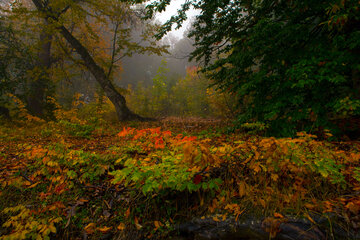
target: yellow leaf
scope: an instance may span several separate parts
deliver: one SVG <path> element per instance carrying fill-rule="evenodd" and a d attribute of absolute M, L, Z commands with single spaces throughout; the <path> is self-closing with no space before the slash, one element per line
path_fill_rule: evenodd
<path fill-rule="evenodd" d="M 212 218 L 214 221 L 219 222 L 221 221 L 217 218 L 219 217 L 217 217 L 216 216 Z"/>
<path fill-rule="evenodd" d="M 279 177 L 277 174 L 271 174 L 271 178 L 273 181 L 277 181 Z"/>
<path fill-rule="evenodd" d="M 28 188 L 33 188 L 39 184 L 41 182 L 36 182 L 38 183 L 35 183 L 29 186 Z"/>
<path fill-rule="evenodd" d="M 49 228 L 52 233 L 56 233 L 56 229 L 54 225 L 52 223 L 49 227 Z"/>
<path fill-rule="evenodd" d="M 258 199 L 258 200 L 263 208 L 267 207 L 266 206 L 266 204 L 264 200 L 262 199 Z"/>
<path fill-rule="evenodd" d="M 309 221 L 316 225 L 317 224 L 311 217 L 307 212 L 305 215 Z"/>
<path fill-rule="evenodd" d="M 245 182 L 241 181 L 239 184 L 239 196 L 242 197 L 246 194 L 246 189 Z"/>

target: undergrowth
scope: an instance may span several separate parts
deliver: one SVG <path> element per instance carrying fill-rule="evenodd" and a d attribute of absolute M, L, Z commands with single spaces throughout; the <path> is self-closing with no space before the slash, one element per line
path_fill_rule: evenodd
<path fill-rule="evenodd" d="M 0 130 L 0 213 L 0 239 L 65 239 L 85 236 L 90 239 L 98 239 L 106 235 L 116 239 L 132 239 L 146 237 L 150 239 L 167 239 L 177 224 L 195 217 L 207 216 L 219 221 L 232 217 L 237 220 L 245 214 L 259 215 L 267 219 L 276 216 L 301 216 L 311 219 L 311 213 L 332 213 L 346 220 L 338 224 L 345 228 L 359 229 L 358 215 L 360 210 L 360 185 L 359 144 L 355 143 L 317 141 L 316 136 L 300 132 L 296 138 L 267 138 L 254 135 L 225 134 L 220 130 L 221 122 L 208 122 L 202 125 L 200 121 L 191 123 L 161 122 L 140 127 L 133 124 L 117 126 L 103 125 L 96 121 L 88 121 L 77 118 L 76 111 L 70 112 L 59 109 L 56 121 L 38 123 L 36 119 L 24 119 L 28 123 L 26 128 L 20 123 L 1 125 Z"/>

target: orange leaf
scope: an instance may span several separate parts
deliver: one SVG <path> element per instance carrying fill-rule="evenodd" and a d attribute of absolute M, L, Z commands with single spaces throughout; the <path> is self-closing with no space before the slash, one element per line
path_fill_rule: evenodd
<path fill-rule="evenodd" d="M 274 217 L 279 218 L 284 218 L 284 216 L 282 214 L 278 213 L 275 212 L 274 215 Z"/>
<path fill-rule="evenodd" d="M 133 133 L 134 129 L 129 127 L 130 128 L 126 128 L 124 127 L 122 131 L 117 134 L 117 136 L 122 137 L 124 137 Z"/>
<path fill-rule="evenodd" d="M 139 230 L 142 228 L 142 225 L 139 224 L 139 221 L 137 217 L 135 215 L 134 219 L 135 225 L 138 231 Z"/>
<path fill-rule="evenodd" d="M 109 227 L 105 226 L 101 228 L 97 228 L 100 232 L 105 233 L 109 232 L 112 228 L 113 227 Z"/>
<path fill-rule="evenodd" d="M 351 212 L 356 215 L 357 215 L 360 209 L 360 206 L 356 204 L 352 203 L 354 202 L 349 202 L 345 207 Z"/>
<path fill-rule="evenodd" d="M 130 214 L 130 206 L 125 213 L 125 217 L 126 219 L 129 218 Z"/>
<path fill-rule="evenodd" d="M 155 231 L 162 226 L 164 225 L 159 221 L 154 221 L 155 229 L 154 228 Z"/>
<path fill-rule="evenodd" d="M 314 224 L 316 224 L 316 223 L 307 212 L 305 215 L 308 220 Z"/>
<path fill-rule="evenodd" d="M 83 229 L 85 230 L 87 234 L 92 234 L 94 232 L 96 224 L 94 223 L 90 223 Z"/>
<path fill-rule="evenodd" d="M 125 228 L 125 224 L 124 223 L 120 223 L 117 228 L 119 231 L 123 231 Z"/>

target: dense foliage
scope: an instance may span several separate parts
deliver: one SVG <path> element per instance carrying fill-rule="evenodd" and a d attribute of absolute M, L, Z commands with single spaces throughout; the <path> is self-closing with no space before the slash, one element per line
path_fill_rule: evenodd
<path fill-rule="evenodd" d="M 26 96 L 27 88 L 27 71 L 33 67 L 33 60 L 28 47 L 23 44 L 18 38 L 16 34 L 16 30 L 14 30 L 13 26 L 5 24 L 4 19 L 0 18 L 0 106 L 4 105 L 9 102 L 10 97 L 6 94 L 12 93 L 13 94 L 17 93 L 18 96 L 23 98 Z"/>
<path fill-rule="evenodd" d="M 280 222 L 285 222 L 288 216 L 298 215 L 308 219 L 315 225 L 309 226 L 333 231 L 332 227 L 336 225 L 346 232 L 359 228 L 360 198 L 356 193 L 360 188 L 359 144 L 350 143 L 332 143 L 317 141 L 315 136 L 301 133 L 295 138 L 267 138 L 238 134 L 223 134 L 226 122 L 197 120 L 193 121 L 165 120 L 157 123 L 139 124 L 134 122 L 120 125 L 107 125 L 101 117 L 101 109 L 90 111 L 90 117 L 83 119 L 78 107 L 81 102 L 75 101 L 71 110 L 66 111 L 58 107 L 55 114 L 57 121 L 47 123 L 31 116 L 23 108 L 15 125 L 6 123 L 0 126 L 0 231 L 1 239 L 71 239 L 81 236 L 91 239 L 109 238 L 118 239 L 168 239 L 175 234 L 173 230 L 177 224 L 196 216 L 209 218 L 218 223 L 227 219 L 239 219 L 259 215 L 267 227 L 263 228 L 272 238 L 278 233 Z M 325 224 L 317 222 L 312 218 L 318 214 L 327 216 Z"/>
<path fill-rule="evenodd" d="M 268 124 L 271 135 L 294 135 L 298 130 L 313 131 L 329 128 L 335 132 L 339 130 L 335 120 L 342 118 L 351 118 L 359 115 L 360 79 L 359 71 L 360 67 L 360 6 L 358 0 L 304 1 L 276 1 L 270 0 L 258 1 L 244 0 L 228 1 L 192 1 L 183 6 L 185 11 L 191 3 L 195 9 L 201 10 L 201 14 L 197 17 L 189 36 L 194 37 L 196 49 L 193 53 L 193 57 L 204 60 L 208 67 L 205 69 L 221 89 L 236 93 L 240 98 L 239 107 L 242 111 L 239 117 L 239 122 L 262 122 Z M 173 17 L 163 28 L 162 34 L 169 30 L 170 25 L 175 22 L 179 23 L 186 18 L 183 10 L 177 17 Z M 160 9 L 166 5 L 167 1 L 160 1 L 151 6 Z"/>
<path fill-rule="evenodd" d="M 128 91 L 127 98 L 129 106 L 137 113 L 141 114 L 142 116 L 153 117 L 179 116 L 188 117 L 207 117 L 232 118 L 236 108 L 233 102 L 234 95 L 223 93 L 209 86 L 211 83 L 208 78 L 198 72 L 199 69 L 195 66 L 187 68 L 186 76 L 182 78 L 178 76 L 167 77 L 166 74 L 169 70 L 164 60 L 153 79 L 153 83 L 150 87 L 146 87 L 144 83 L 140 83 L 135 86 L 128 86 Z"/>
<path fill-rule="evenodd" d="M 343 124 L 347 119 L 355 120 L 360 114 L 360 59 L 359 0 L 304 1 L 236 0 L 215 1 L 187 0 L 178 14 L 165 24 L 160 35 L 170 31 L 172 23 L 182 23 L 190 6 L 202 10 L 189 33 L 197 45 L 192 57 L 205 61 L 205 67 L 187 66 L 185 77 L 172 77 L 164 60 L 156 73 L 148 71 L 153 84 L 140 84 L 123 89 L 115 85 L 121 71 L 121 59 L 137 54 L 167 52 L 164 46 L 158 46 L 152 37 L 157 26 L 143 20 L 144 8 L 138 5 L 143 0 L 32 0 L 4 1 L 0 5 L 0 239 L 94 239 L 167 239 L 177 236 L 179 225 L 193 218 L 206 220 L 210 227 L 255 219 L 266 240 L 275 237 L 284 223 L 297 219 L 306 225 L 306 231 L 315 231 L 325 239 L 358 239 L 360 226 L 360 144 L 354 141 L 342 142 L 332 141 L 333 133 L 347 130 Z M 171 0 L 152 1 L 147 10 L 148 16 L 165 9 Z M 236 115 L 244 131 L 236 130 L 228 121 L 208 118 L 212 116 L 230 117 Z M 85 84 L 90 90 L 75 95 L 62 86 L 62 82 L 71 82 L 80 90 Z M 159 118 L 158 122 L 120 122 L 115 120 L 145 120 L 136 113 Z M 142 36 L 132 37 L 131 29 L 139 20 Z M 44 121 L 45 105 L 52 106 L 51 117 Z M 190 116 L 194 118 L 160 118 L 167 115 Z M 264 137 L 264 133 L 289 137 Z M 57 87 L 58 99 L 52 90 L 51 86 Z M 138 113 L 129 111 L 128 104 Z M 320 139 L 311 132 L 321 133 Z M 294 224 L 287 228 L 300 229 Z M 202 120 L 193 116 L 206 116 Z"/>

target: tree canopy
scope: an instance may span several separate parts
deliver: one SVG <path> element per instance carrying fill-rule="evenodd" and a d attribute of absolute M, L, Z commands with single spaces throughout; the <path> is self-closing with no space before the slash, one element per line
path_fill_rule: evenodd
<path fill-rule="evenodd" d="M 360 78 L 360 25 L 359 2 L 354 0 L 340 0 L 322 1 L 312 0 L 304 1 L 296 0 L 290 1 L 256 0 L 214 1 L 187 1 L 178 15 L 171 18 L 163 27 L 159 37 L 171 29 L 172 24 L 181 24 L 186 18 L 186 11 L 191 5 L 202 12 L 197 16 L 189 36 L 194 37 L 196 50 L 192 53 L 192 57 L 205 62 L 205 70 L 219 88 L 236 93 L 241 100 L 238 104 L 242 111 L 239 117 L 239 123 L 252 122 L 260 122 L 268 124 L 272 134 L 283 135 L 293 135 L 300 130 L 312 131 L 326 128 L 334 130 L 339 130 L 335 123 L 339 118 L 359 116 Z M 149 12 L 162 10 L 170 1 L 158 1 L 149 6 Z"/>

